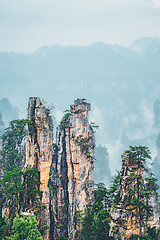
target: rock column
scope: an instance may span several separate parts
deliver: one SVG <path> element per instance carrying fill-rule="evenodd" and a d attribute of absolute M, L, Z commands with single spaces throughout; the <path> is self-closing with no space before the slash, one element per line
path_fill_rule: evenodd
<path fill-rule="evenodd" d="M 90 125 L 88 119 L 88 112 L 90 109 L 90 104 L 86 103 L 86 101 L 81 99 L 77 99 L 74 103 L 74 105 L 71 105 L 70 112 L 66 113 L 58 129 L 57 135 L 57 139 L 58 155 L 56 164 L 57 177 L 56 204 L 55 235 L 58 236 L 62 235 L 69 238 L 73 240 L 78 239 L 78 235 L 80 228 L 80 223 L 78 219 L 80 218 L 82 213 L 86 208 L 86 207 L 91 205 L 93 198 L 94 185 L 93 160 L 95 146 L 95 142 L 93 130 Z"/>
<path fill-rule="evenodd" d="M 137 158 L 130 153 L 124 153 L 122 156 L 122 168 L 120 176 L 120 184 L 119 189 L 117 192 L 117 199 L 112 208 L 111 213 L 111 221 L 110 236 L 114 239 L 118 239 L 121 237 L 125 240 L 131 238 L 129 237 L 133 234 L 141 235 L 146 234 L 147 227 L 151 227 L 155 226 L 158 227 L 159 223 L 158 216 L 157 218 L 158 212 L 158 202 L 156 196 L 157 196 L 156 192 L 152 189 L 147 191 L 151 193 L 149 202 L 144 194 L 146 187 L 143 174 L 144 171 L 143 166 L 141 161 L 136 161 Z M 144 206 L 148 205 L 153 211 L 150 217 L 147 211 L 148 211 Z"/>
<path fill-rule="evenodd" d="M 49 201 L 49 192 L 48 185 L 50 169 L 51 164 L 52 160 L 53 148 L 53 124 L 51 116 L 49 116 L 49 110 L 41 103 L 40 98 L 36 97 L 32 97 L 29 99 L 28 110 L 28 120 L 30 120 L 29 129 L 29 135 L 27 147 L 26 152 L 26 165 L 31 167 L 36 166 L 39 172 L 41 185 L 40 184 L 40 189 L 42 192 L 42 209 L 40 219 L 40 228 L 45 230 L 46 226 L 50 228 L 50 224 Z M 46 230 L 45 238 L 49 239 L 49 230 Z"/>

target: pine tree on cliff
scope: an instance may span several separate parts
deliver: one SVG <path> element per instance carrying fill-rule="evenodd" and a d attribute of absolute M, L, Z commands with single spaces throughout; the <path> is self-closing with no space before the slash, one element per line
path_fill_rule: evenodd
<path fill-rule="evenodd" d="M 132 234 L 142 235 L 147 234 L 147 227 L 149 227 L 151 222 L 153 226 L 157 226 L 159 220 L 154 215 L 153 211 L 155 211 L 152 206 L 151 202 L 151 198 L 156 197 L 155 192 L 157 188 L 156 184 L 156 180 L 151 172 L 147 166 L 147 160 L 151 160 L 151 155 L 149 150 L 147 147 L 137 146 L 133 147 L 131 145 L 129 151 L 126 151 L 122 156 L 122 168 L 120 176 L 120 183 L 119 188 L 114 197 L 114 202 L 113 207 L 111 213 L 111 224 L 110 235 L 114 238 L 118 238 L 122 236 L 128 239 Z"/>
<path fill-rule="evenodd" d="M 0 161 L 0 166 L 2 167 L 3 171 L 6 171 L 13 170 L 11 169 L 15 166 L 21 166 L 22 164 L 22 156 L 19 150 L 22 139 L 27 135 L 27 131 L 26 126 L 29 122 L 28 120 L 22 119 L 20 120 L 14 120 L 10 122 L 9 127 L 5 129 L 5 131 L 2 135 L 1 137 L 2 141 L 2 147 Z"/>

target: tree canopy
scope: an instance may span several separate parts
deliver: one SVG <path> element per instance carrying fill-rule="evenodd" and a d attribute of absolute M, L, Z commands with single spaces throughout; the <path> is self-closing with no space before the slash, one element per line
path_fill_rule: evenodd
<path fill-rule="evenodd" d="M 37 228 L 37 222 L 34 215 L 25 216 L 21 217 L 20 218 L 18 214 L 14 219 L 13 221 L 12 232 L 11 236 L 6 238 L 8 240 L 41 240 L 43 239 L 40 233 Z"/>
<path fill-rule="evenodd" d="M 2 148 L 1 153 L 0 164 L 4 171 L 8 171 L 13 169 L 12 168 L 15 166 L 18 166 L 22 164 L 22 156 L 20 150 L 20 144 L 22 143 L 22 139 L 26 136 L 27 132 L 26 125 L 28 123 L 30 123 L 30 121 L 23 119 L 19 120 L 14 120 L 10 122 L 9 127 L 5 129 L 5 131 L 1 137 L 2 141 Z"/>

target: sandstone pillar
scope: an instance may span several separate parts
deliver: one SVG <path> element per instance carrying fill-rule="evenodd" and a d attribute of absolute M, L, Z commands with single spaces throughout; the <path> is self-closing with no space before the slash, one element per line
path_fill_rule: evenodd
<path fill-rule="evenodd" d="M 40 219 L 40 228 L 46 228 L 46 226 L 50 229 L 50 224 L 49 201 L 49 192 L 48 185 L 50 169 L 51 164 L 52 160 L 53 146 L 53 124 L 51 116 L 49 114 L 49 110 L 41 103 L 40 98 L 36 97 L 30 97 L 28 107 L 28 120 L 30 120 L 29 129 L 29 135 L 27 147 L 26 152 L 26 166 L 36 166 L 39 172 L 41 185 L 40 184 L 40 189 L 42 192 L 42 208 Z M 49 230 L 46 230 L 45 238 L 49 239 Z"/>

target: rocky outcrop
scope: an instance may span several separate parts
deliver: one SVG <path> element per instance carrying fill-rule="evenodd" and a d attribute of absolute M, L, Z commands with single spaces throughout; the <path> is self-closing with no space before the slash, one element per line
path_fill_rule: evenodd
<path fill-rule="evenodd" d="M 152 189 L 147 190 L 151 193 L 149 203 L 144 195 L 144 191 L 145 183 L 143 179 L 143 171 L 142 162 L 136 161 L 134 157 L 129 153 L 124 153 L 122 156 L 122 168 L 120 176 L 120 184 L 119 189 L 117 192 L 116 199 L 113 208 L 111 212 L 111 221 L 110 236 L 114 239 L 119 239 L 120 237 L 124 237 L 121 239 L 128 239 L 133 233 L 138 235 L 142 234 L 146 234 L 147 227 L 151 227 L 156 226 L 157 228 L 159 224 L 158 213 L 158 205 L 157 196 L 156 192 Z M 147 212 L 147 205 L 152 211 L 151 217 Z"/>
<path fill-rule="evenodd" d="M 94 183 L 94 173 L 93 160 L 95 145 L 94 133 L 89 123 L 88 118 L 88 113 L 90 109 L 90 105 L 85 100 L 81 99 L 77 99 L 74 103 L 70 108 L 70 112 L 67 112 L 64 116 L 58 128 L 57 135 L 57 144 L 56 149 L 57 153 L 53 159 L 52 166 L 52 182 L 55 187 L 56 191 L 54 191 L 54 207 L 53 207 L 55 216 L 54 223 L 54 235 L 55 239 L 59 236 L 63 236 L 69 239 L 78 239 L 78 234 L 80 226 L 78 220 L 83 211 L 87 208 L 86 207 L 91 205 L 93 199 Z"/>
<path fill-rule="evenodd" d="M 45 229 L 50 227 L 50 222 L 49 203 L 50 199 L 49 198 L 49 192 L 48 185 L 50 169 L 52 161 L 53 145 L 53 126 L 52 119 L 49 114 L 49 110 L 41 103 L 40 98 L 36 97 L 32 97 L 29 99 L 28 110 L 28 120 L 30 120 L 28 137 L 28 141 L 26 149 L 26 167 L 28 166 L 33 167 L 31 166 L 36 166 L 39 172 L 40 180 L 41 184 L 40 189 L 42 192 L 42 206 L 41 215 L 39 220 L 39 224 L 41 229 Z M 46 230 L 45 238 L 49 239 L 49 230 Z"/>

